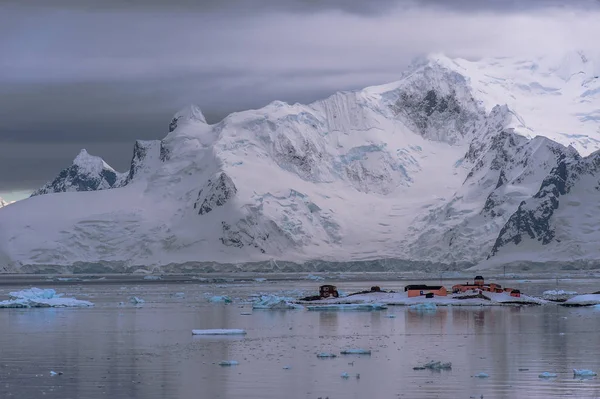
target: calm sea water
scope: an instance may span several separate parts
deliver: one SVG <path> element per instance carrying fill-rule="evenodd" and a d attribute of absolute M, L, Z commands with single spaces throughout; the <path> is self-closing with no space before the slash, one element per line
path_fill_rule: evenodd
<path fill-rule="evenodd" d="M 573 378 L 572 368 L 584 368 L 600 372 L 600 310 L 595 308 L 567 308 L 556 306 L 518 307 L 458 307 L 440 308 L 433 314 L 418 314 L 402 306 L 374 312 L 254 311 L 243 301 L 255 293 L 288 290 L 313 290 L 319 282 L 286 281 L 274 283 L 200 284 L 59 285 L 57 291 L 97 304 L 91 309 L 0 309 L 0 398 L 262 398 L 482 398 L 600 398 L 600 380 L 595 378 L 583 380 Z M 244 337 L 193 337 L 190 330 L 203 328 L 245 328 L 249 333 Z M 378 283 L 384 288 L 400 288 L 408 282 L 342 282 L 336 283 L 344 292 L 362 289 Z M 519 288 L 535 294 L 557 286 L 555 281 L 536 280 L 532 282 L 514 282 Z M 561 281 L 560 288 L 573 288 L 582 292 L 597 291 L 597 280 L 577 281 Z M 430 360 L 452 362 L 452 370 L 436 372 L 412 369 Z M 206 294 L 226 294 L 235 299 L 233 304 L 207 303 Z M 339 355 L 340 350 L 349 348 L 371 349 L 372 355 Z M 318 352 L 338 352 L 338 357 L 331 359 L 316 358 Z M 557 373 L 558 379 L 541 380 L 538 375 L 545 371 Z M 127 301 L 132 294 L 147 301 L 136 307 Z M 0 287 L 0 297 L 5 298 L 7 292 L 27 287 Z M 240 365 L 227 367 L 217 365 L 222 360 L 236 360 Z M 481 372 L 489 373 L 489 379 L 472 377 Z M 52 377 L 50 371 L 64 373 Z M 183 299 L 173 295 L 184 292 Z"/>

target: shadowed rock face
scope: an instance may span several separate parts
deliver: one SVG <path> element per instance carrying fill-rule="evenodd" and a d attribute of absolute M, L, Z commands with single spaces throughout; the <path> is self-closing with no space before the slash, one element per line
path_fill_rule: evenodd
<path fill-rule="evenodd" d="M 215 178 L 209 179 L 203 188 L 199 191 L 197 200 L 194 204 L 194 209 L 198 209 L 198 214 L 201 215 L 207 214 L 217 207 L 223 206 L 237 193 L 237 189 L 231 178 L 225 173 L 221 171 Z"/>
<path fill-rule="evenodd" d="M 84 149 L 76 158 L 71 166 L 62 170 L 56 178 L 41 188 L 33 192 L 31 196 L 35 196 L 44 194 L 74 191 L 92 191 L 108 189 L 119 186 L 124 176 L 117 172 L 104 162 L 101 158 L 89 155 Z"/>
<path fill-rule="evenodd" d="M 600 176 L 600 154 L 595 153 L 583 159 L 578 158 L 574 159 L 563 156 L 557 165 L 543 181 L 539 190 L 530 200 L 521 202 L 518 209 L 510 218 L 501 231 L 488 258 L 495 255 L 502 248 L 511 243 L 518 245 L 526 237 L 540 241 L 544 246 L 555 240 L 556 228 L 552 223 L 552 216 L 561 204 L 560 197 L 568 194 L 573 187 L 577 184 L 582 175 Z"/>

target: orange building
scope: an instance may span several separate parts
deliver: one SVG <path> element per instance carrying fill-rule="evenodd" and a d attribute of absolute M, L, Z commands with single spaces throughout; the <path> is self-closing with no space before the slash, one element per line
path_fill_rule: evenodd
<path fill-rule="evenodd" d="M 414 285 L 405 286 L 405 292 L 408 292 L 408 297 L 427 296 L 425 297 L 442 296 L 447 296 L 447 291 L 445 287 L 441 286 Z"/>
<path fill-rule="evenodd" d="M 508 292 L 511 296 L 516 297 L 520 297 L 520 291 L 512 288 L 504 288 L 499 284 L 493 283 L 485 284 L 483 276 L 476 276 L 474 280 L 473 284 L 468 283 L 455 285 L 451 288 L 453 293 L 464 293 L 470 291 L 474 291 L 499 293 Z"/>

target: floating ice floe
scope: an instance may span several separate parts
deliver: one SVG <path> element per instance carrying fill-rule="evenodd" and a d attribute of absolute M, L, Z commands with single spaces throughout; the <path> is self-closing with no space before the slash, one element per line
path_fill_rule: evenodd
<path fill-rule="evenodd" d="M 291 366 L 287 365 L 283 366 L 283 369 L 286 370 L 290 370 L 291 368 Z"/>
<path fill-rule="evenodd" d="M 348 379 L 350 375 L 346 372 L 344 372 L 341 374 L 341 378 Z"/>
<path fill-rule="evenodd" d="M 444 363 L 440 361 L 431 361 L 421 366 L 413 367 L 414 370 L 424 370 L 426 369 L 438 371 L 441 370 L 451 370 L 452 368 L 452 363 L 450 362 Z"/>
<path fill-rule="evenodd" d="M 259 282 L 265 282 L 268 280 L 265 278 L 255 278 L 254 281 Z"/>
<path fill-rule="evenodd" d="M 149 280 L 153 281 L 162 280 L 162 277 L 160 276 L 152 275 L 148 275 L 144 277 L 144 280 Z"/>
<path fill-rule="evenodd" d="M 264 309 L 279 310 L 298 309 L 302 309 L 304 306 L 292 303 L 293 299 L 276 295 L 261 295 L 253 304 L 253 309 Z"/>
<path fill-rule="evenodd" d="M 583 295 L 578 295 L 571 298 L 562 303 L 562 305 L 567 306 L 591 306 L 600 304 L 600 294 L 585 294 Z"/>
<path fill-rule="evenodd" d="M 305 278 L 310 280 L 319 281 L 324 280 L 324 278 L 320 276 L 312 275 L 314 274 L 310 274 Z"/>
<path fill-rule="evenodd" d="M 129 299 L 131 303 L 136 305 L 140 304 L 144 304 L 145 302 L 146 301 L 138 297 L 134 296 Z"/>
<path fill-rule="evenodd" d="M 237 361 L 233 360 L 229 360 L 227 361 L 222 361 L 218 364 L 221 366 L 232 366 L 237 365 L 240 363 Z"/>
<path fill-rule="evenodd" d="M 192 334 L 195 335 L 244 335 L 248 333 L 245 330 L 241 329 L 206 329 L 200 330 L 194 329 L 196 330 L 192 330 Z"/>
<path fill-rule="evenodd" d="M 229 296 L 225 295 L 221 295 L 223 296 L 213 296 L 208 298 L 208 301 L 212 303 L 231 303 L 232 301 L 232 300 Z"/>
<path fill-rule="evenodd" d="M 556 378 L 557 376 L 557 374 L 556 373 L 544 372 L 538 375 L 539 378 Z"/>
<path fill-rule="evenodd" d="M 573 369 L 573 372 L 574 376 L 579 377 L 590 377 L 597 376 L 597 373 L 594 372 L 590 370 L 584 369 Z"/>
<path fill-rule="evenodd" d="M 371 355 L 371 350 L 361 349 L 347 349 L 342 351 L 339 353 L 346 355 L 356 354 L 357 355 Z"/>
<path fill-rule="evenodd" d="M 415 312 L 424 313 L 433 313 L 437 311 L 437 305 L 434 303 L 418 303 L 420 304 L 411 305 L 408 309 Z"/>
<path fill-rule="evenodd" d="M 488 378 L 489 376 L 489 374 L 482 372 L 481 372 L 477 374 L 472 377 L 481 378 Z"/>
<path fill-rule="evenodd" d="M 308 311 L 370 311 L 387 309 L 387 305 L 376 303 L 369 303 L 365 304 L 325 304 L 321 305 L 307 306 Z"/>
<path fill-rule="evenodd" d="M 322 353 L 318 353 L 317 356 L 319 358 L 336 358 L 337 356 L 336 354 L 323 352 Z"/>
<path fill-rule="evenodd" d="M 548 290 L 543 292 L 542 297 L 543 299 L 551 301 L 559 302 L 563 302 L 579 294 L 575 291 L 553 290 Z"/>
<path fill-rule="evenodd" d="M 62 298 L 63 294 L 57 294 L 54 289 L 46 289 L 33 288 L 9 293 L 9 300 L 0 301 L 0 308 L 23 308 L 56 307 L 89 307 L 95 305 L 91 302 L 82 300 L 78 300 L 74 298 Z"/>

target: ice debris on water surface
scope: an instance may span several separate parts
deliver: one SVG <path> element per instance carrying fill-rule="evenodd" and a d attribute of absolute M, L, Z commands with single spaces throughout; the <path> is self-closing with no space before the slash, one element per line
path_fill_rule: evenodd
<path fill-rule="evenodd" d="M 482 372 L 481 372 L 477 374 L 472 377 L 481 378 L 488 378 L 489 376 L 489 374 Z"/>
<path fill-rule="evenodd" d="M 310 274 L 305 278 L 310 280 L 319 281 L 324 280 L 324 277 L 318 276 L 316 275 Z"/>
<path fill-rule="evenodd" d="M 337 356 L 336 354 L 323 352 L 322 353 L 318 353 L 317 356 L 319 358 L 336 358 Z"/>
<path fill-rule="evenodd" d="M 130 301 L 131 303 L 136 305 L 140 304 L 144 304 L 145 302 L 146 301 L 138 297 L 134 296 L 133 295 L 130 299 Z"/>
<path fill-rule="evenodd" d="M 412 305 L 409 307 L 409 311 L 417 312 L 418 313 L 433 313 L 437 311 L 437 305 L 434 303 L 419 303 L 421 304 L 416 304 Z"/>
<path fill-rule="evenodd" d="M 255 278 L 254 281 L 259 282 L 265 282 L 268 280 L 265 278 Z"/>
<path fill-rule="evenodd" d="M 240 363 L 237 361 L 233 360 L 229 360 L 227 361 L 222 361 L 218 364 L 221 366 L 232 366 L 237 365 Z"/>
<path fill-rule="evenodd" d="M 556 373 L 544 372 L 538 375 L 539 378 L 556 378 L 557 376 L 557 374 Z"/>
<path fill-rule="evenodd" d="M 82 300 L 78 300 L 74 298 L 64 298 L 62 294 L 57 294 L 54 289 L 40 289 L 35 287 L 28 289 L 9 293 L 9 300 L 0 301 L 0 308 L 27 308 L 50 307 L 86 307 L 95 306 L 92 302 Z"/>
<path fill-rule="evenodd" d="M 283 369 L 286 370 L 290 370 L 291 368 L 291 366 L 287 365 L 283 366 Z"/>
<path fill-rule="evenodd" d="M 195 329 L 191 331 L 193 335 L 244 335 L 248 333 L 245 330 L 241 329 L 201 329 L 203 330 L 197 329 Z"/>
<path fill-rule="evenodd" d="M 359 355 L 371 355 L 371 350 L 361 349 L 347 349 L 342 351 L 339 353 L 346 355 L 354 354 Z"/>
<path fill-rule="evenodd" d="M 597 373 L 594 372 L 590 370 L 584 369 L 573 369 L 573 372 L 574 376 L 579 377 L 590 377 L 597 376 Z"/>
<path fill-rule="evenodd" d="M 548 290 L 543 292 L 542 297 L 543 299 L 551 301 L 560 302 L 566 301 L 568 299 L 579 294 L 575 291 L 555 290 Z"/>
<path fill-rule="evenodd" d="M 232 299 L 228 296 L 227 295 L 223 295 L 221 296 L 212 296 L 208 298 L 208 301 L 211 303 L 232 303 Z"/>
<path fill-rule="evenodd" d="M 419 366 L 413 367 L 413 370 L 424 370 L 426 369 L 438 371 L 441 370 L 451 370 L 452 368 L 452 363 L 450 362 L 445 363 L 440 361 L 431 361 L 421 366 Z"/>
<path fill-rule="evenodd" d="M 144 277 L 144 280 L 148 280 L 153 281 L 162 280 L 162 277 L 160 276 L 152 275 L 148 275 Z"/>
<path fill-rule="evenodd" d="M 346 372 L 344 372 L 341 374 L 341 378 L 347 379 L 351 376 Z"/>
<path fill-rule="evenodd" d="M 264 309 L 279 310 L 298 309 L 302 309 L 303 306 L 296 304 L 292 303 L 293 299 L 276 295 L 261 295 L 253 304 L 253 309 Z"/>

